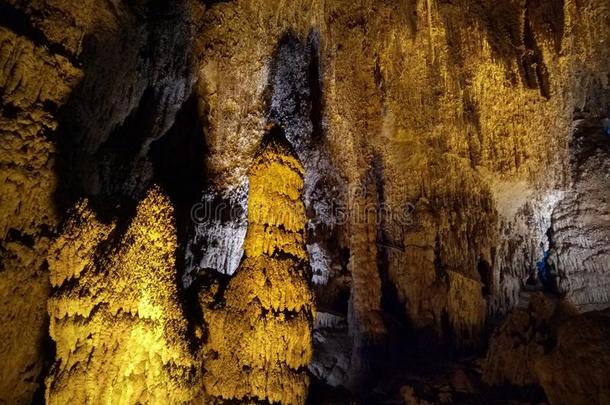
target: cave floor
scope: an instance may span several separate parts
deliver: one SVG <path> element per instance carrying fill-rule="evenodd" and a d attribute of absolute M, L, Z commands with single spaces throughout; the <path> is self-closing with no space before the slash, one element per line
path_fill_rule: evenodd
<path fill-rule="evenodd" d="M 313 405 L 420 405 L 443 404 L 476 405 L 508 404 L 515 405 L 546 404 L 546 398 L 541 388 L 536 386 L 522 387 L 490 387 L 482 381 L 482 367 L 483 357 L 472 356 L 453 360 L 444 359 L 432 361 L 416 359 L 409 368 L 381 374 L 376 384 L 367 388 L 357 397 L 350 395 L 346 389 L 329 387 L 318 380 L 312 379 L 308 404 Z"/>

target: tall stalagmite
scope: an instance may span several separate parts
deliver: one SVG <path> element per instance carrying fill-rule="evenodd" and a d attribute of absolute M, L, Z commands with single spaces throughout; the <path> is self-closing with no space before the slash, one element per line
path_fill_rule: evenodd
<path fill-rule="evenodd" d="M 176 232 L 173 223 L 173 210 L 168 199 L 157 187 L 153 187 L 138 206 L 136 215 L 123 235 L 117 223 L 105 224 L 99 221 L 86 202 L 80 203 L 66 225 L 65 230 L 50 249 L 49 264 L 54 292 L 47 305 L 51 319 L 50 333 L 57 347 L 56 360 L 47 379 L 46 399 L 48 404 L 86 403 L 129 404 L 141 403 L 162 404 L 186 402 L 194 398 L 195 364 L 188 347 L 186 320 L 178 300 L 175 269 Z"/>
<path fill-rule="evenodd" d="M 312 356 L 311 334 L 313 310 L 313 299 L 306 276 L 306 253 L 304 245 L 305 214 L 301 194 L 303 187 L 303 169 L 299 161 L 279 142 L 273 139 L 258 157 L 249 173 L 250 185 L 248 204 L 248 229 L 246 237 L 244 259 L 226 289 L 224 307 L 204 313 L 209 326 L 208 357 L 205 363 L 206 373 L 204 381 L 208 394 L 226 399 L 278 402 L 285 404 L 304 404 L 309 383 L 305 369 Z"/>

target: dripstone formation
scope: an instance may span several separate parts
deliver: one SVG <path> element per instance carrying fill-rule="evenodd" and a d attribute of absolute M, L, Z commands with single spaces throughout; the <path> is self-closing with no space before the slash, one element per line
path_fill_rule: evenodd
<path fill-rule="evenodd" d="M 305 368 L 312 357 L 312 339 L 313 299 L 306 276 L 306 254 L 304 242 L 305 213 L 301 197 L 303 186 L 303 167 L 289 151 L 273 138 L 256 160 L 249 173 L 248 218 L 248 231 L 245 239 L 244 258 L 226 289 L 223 308 L 207 310 L 206 320 L 209 326 L 208 357 L 204 381 L 208 394 L 226 399 L 267 401 L 271 403 L 305 404 L 309 380 Z"/>
<path fill-rule="evenodd" d="M 85 202 L 79 204 L 49 252 L 50 275 L 53 292 L 48 302 L 50 321 L 49 329 L 56 346 L 55 362 L 47 379 L 46 402 L 50 404 L 81 403 L 170 403 L 189 402 L 197 395 L 195 358 L 189 349 L 185 317 L 179 304 L 174 270 L 175 266 L 176 237 L 170 202 L 160 189 L 153 187 L 138 206 L 134 218 L 122 235 L 118 236 L 117 223 L 102 224 Z M 111 254 L 104 246 L 110 239 L 120 237 Z"/>

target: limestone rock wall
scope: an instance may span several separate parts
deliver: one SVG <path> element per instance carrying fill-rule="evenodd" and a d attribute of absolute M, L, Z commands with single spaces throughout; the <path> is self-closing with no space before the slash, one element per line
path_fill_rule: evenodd
<path fill-rule="evenodd" d="M 504 321 L 495 331 L 490 340 L 490 346 L 483 366 L 483 380 L 488 384 L 494 386 L 510 385 L 519 387 L 528 386 L 538 383 L 538 379 L 534 368 L 537 361 L 545 355 L 553 345 L 560 324 L 576 314 L 576 310 L 564 302 L 558 302 L 537 292 L 531 297 L 526 308 L 519 308 L 510 312 Z"/>
<path fill-rule="evenodd" d="M 497 386 L 509 385 L 524 390 L 536 383 L 542 387 L 550 403 L 555 404 L 571 404 L 606 403 L 610 389 L 610 384 L 607 377 L 609 364 L 607 348 L 608 326 L 608 310 L 587 312 L 579 315 L 576 308 L 566 301 L 559 301 L 549 296 L 538 294 L 532 296 L 527 308 L 517 309 L 510 313 L 503 324 L 496 330 L 490 342 L 490 347 L 483 368 L 483 376 L 486 383 Z"/>
<path fill-rule="evenodd" d="M 541 358 L 535 365 L 536 374 L 548 397 L 550 402 L 554 404 L 571 404 L 606 403 L 610 398 L 610 383 L 608 379 L 610 364 L 607 351 L 609 310 L 600 311 L 594 311 L 575 317 L 564 324 L 558 329 L 557 344 L 548 356 Z"/>
<path fill-rule="evenodd" d="M 5 365 L 0 372 L 0 403 L 29 404 L 35 392 L 40 389 L 40 375 L 45 365 L 45 348 L 48 344 L 48 318 L 46 310 L 46 302 L 50 288 L 48 274 L 44 265 L 44 254 L 51 242 L 49 236 L 41 237 L 33 244 L 18 240 L 7 240 L 2 243 L 0 273 L 0 304 L 3 309 L 0 315 L 0 321 L 3 326 L 0 330 L 0 355 Z"/>
<path fill-rule="evenodd" d="M 101 195 L 114 196 L 112 204 L 127 197 L 140 199 L 153 172 L 146 155 L 150 141 L 166 131 L 182 101 L 189 94 L 192 77 L 188 57 L 192 26 L 188 19 L 203 11 L 203 5 L 190 1 L 168 11 L 149 2 L 75 2 L 70 1 L 30 2 L 7 0 L 0 2 L 0 183 L 0 287 L 2 293 L 2 339 L 0 355 L 4 364 L 0 387 L 0 403 L 29 403 L 37 390 L 37 400 L 41 399 L 43 377 L 39 373 L 49 365 L 50 343 L 46 302 L 50 291 L 47 252 L 68 209 L 83 196 Z M 65 252 L 65 259 L 70 261 L 73 253 L 85 260 L 84 252 Z M 140 108 L 140 115 L 135 114 L 138 106 L 150 102 L 153 107 Z M 156 15 L 155 23 L 146 24 L 149 15 Z M 121 142 L 106 142 L 114 134 Z"/>
<path fill-rule="evenodd" d="M 554 276 L 557 290 L 582 311 L 598 309 L 607 306 L 610 301 L 609 274 L 610 253 L 608 253 L 610 221 L 607 193 L 610 180 L 610 169 L 608 156 L 610 152 L 609 138 L 599 120 L 580 120 L 575 123 L 575 132 L 572 139 L 573 149 L 570 161 L 572 185 L 564 197 L 554 209 L 550 229 L 549 272 Z"/>
<path fill-rule="evenodd" d="M 54 191 L 58 182 L 54 172 L 57 148 L 51 135 L 58 125 L 55 113 L 57 106 L 64 104 L 82 76 L 82 71 L 75 64 L 69 53 L 59 52 L 40 35 L 33 35 L 26 29 L 18 30 L 4 24 L 19 17 L 8 12 L 9 5 L 2 3 L 3 24 L 0 28 L 0 91 L 2 108 L 0 115 L 0 242 L 0 294 L 2 302 L 0 342 L 0 356 L 5 364 L 0 379 L 0 403 L 29 403 L 40 386 L 39 374 L 44 364 L 43 355 L 48 326 L 46 303 L 49 291 L 48 273 L 46 269 L 45 256 L 60 215 L 54 204 Z"/>

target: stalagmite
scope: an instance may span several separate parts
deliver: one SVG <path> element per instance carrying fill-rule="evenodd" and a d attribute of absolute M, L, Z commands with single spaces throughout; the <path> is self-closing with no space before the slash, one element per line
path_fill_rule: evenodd
<path fill-rule="evenodd" d="M 48 304 L 50 319 L 50 333 L 56 345 L 55 364 L 46 379 L 46 400 L 48 404 L 89 403 L 131 404 L 138 403 L 162 404 L 186 402 L 194 398 L 198 390 L 194 384 L 196 371 L 195 360 L 188 346 L 186 323 L 177 293 L 175 266 L 176 235 L 173 223 L 171 203 L 159 188 L 153 187 L 139 205 L 135 217 L 122 235 L 115 222 L 106 224 L 99 220 L 85 201 L 77 205 L 62 234 L 50 249 L 49 262 L 53 293 Z M 115 248 L 110 241 L 120 238 Z M 112 254 L 107 256 L 109 247 Z"/>
<path fill-rule="evenodd" d="M 204 311 L 209 330 L 204 382 L 208 394 L 224 399 L 291 404 L 304 404 L 307 396 L 308 378 L 305 368 L 312 357 L 312 337 L 313 297 L 307 280 L 306 263 L 307 258 L 303 237 L 305 215 L 301 194 L 303 187 L 303 168 L 297 159 L 277 139 L 272 139 L 256 159 L 249 173 L 250 185 L 248 200 L 248 228 L 245 241 L 244 258 L 224 293 L 224 303 L 220 309 Z"/>

